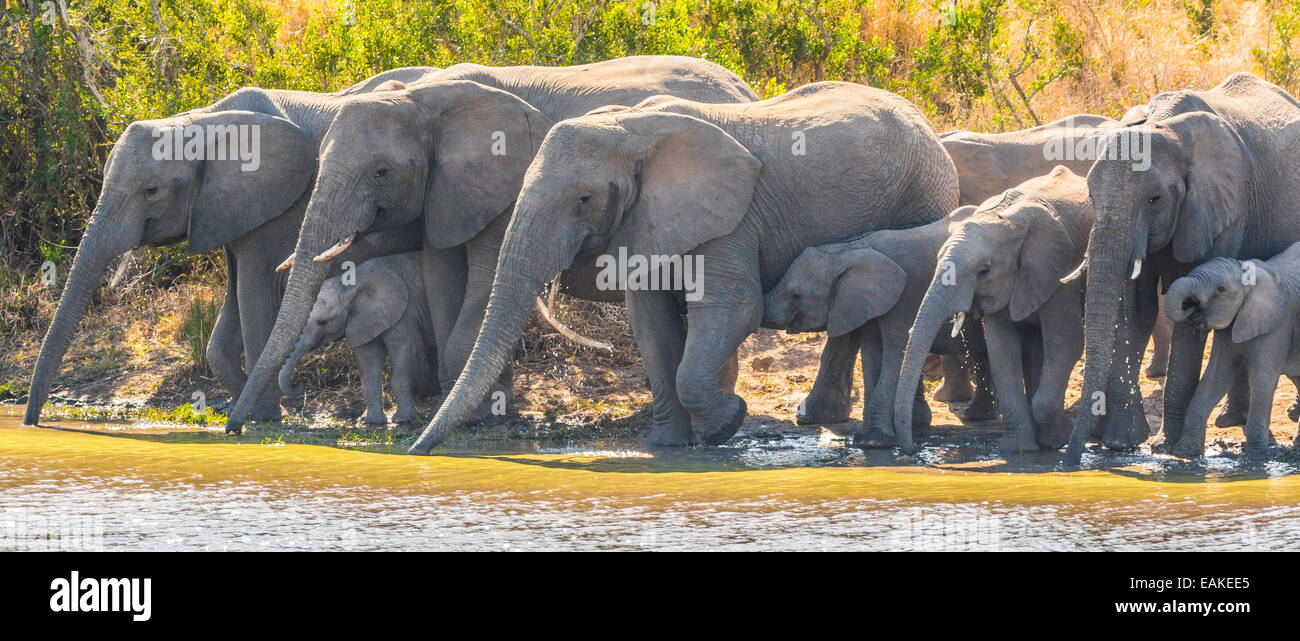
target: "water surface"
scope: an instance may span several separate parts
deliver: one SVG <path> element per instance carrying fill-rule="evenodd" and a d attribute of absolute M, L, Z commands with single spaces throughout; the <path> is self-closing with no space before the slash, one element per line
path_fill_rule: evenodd
<path fill-rule="evenodd" d="M 1060 473 L 1055 454 L 1039 454 L 1008 463 L 975 443 L 930 448 L 907 463 L 887 451 L 856 451 L 824 431 L 748 429 L 728 447 L 653 452 L 634 442 L 569 444 L 518 441 L 477 443 L 435 450 L 435 457 L 408 457 L 392 450 L 263 443 L 260 436 L 228 437 L 219 431 L 71 422 L 42 428 L 20 427 L 21 407 L 0 406 L 0 549 L 79 548 L 150 550 L 236 550 L 801 549 L 824 550 L 937 549 L 1066 550 L 1293 549 L 1300 536 L 1300 478 L 1282 462 L 1244 470 L 1229 456 L 1213 457 L 1201 465 L 1180 464 L 1148 454 L 1088 456 L 1084 472 Z"/>

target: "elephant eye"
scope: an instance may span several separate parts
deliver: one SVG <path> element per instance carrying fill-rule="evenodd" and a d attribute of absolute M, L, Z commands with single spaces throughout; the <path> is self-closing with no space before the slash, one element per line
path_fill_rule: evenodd
<path fill-rule="evenodd" d="M 327 324 L 327 320 L 321 319 L 317 321 L 317 325 L 320 326 L 324 326 Z"/>
<path fill-rule="evenodd" d="M 991 265 L 985 265 L 978 271 L 977 276 L 982 277 L 986 276 L 990 273 L 991 269 Z"/>
<path fill-rule="evenodd" d="M 375 178 L 380 179 L 384 178 L 387 174 L 390 169 L 386 166 L 381 166 L 375 170 Z"/>
<path fill-rule="evenodd" d="M 156 186 L 150 186 L 144 190 L 144 194 L 147 198 L 151 198 L 157 194 L 160 189 Z"/>
<path fill-rule="evenodd" d="M 1217 292 L 1220 293 L 1224 293 L 1226 290 L 1225 286 L 1221 285 L 1217 285 Z"/>
<path fill-rule="evenodd" d="M 1156 195 L 1151 196 L 1148 203 L 1152 204 L 1156 203 L 1160 198 L 1160 194 L 1156 194 Z"/>
<path fill-rule="evenodd" d="M 584 204 L 588 202 L 592 195 L 590 192 L 584 192 L 579 196 L 579 200 L 580 204 Z"/>

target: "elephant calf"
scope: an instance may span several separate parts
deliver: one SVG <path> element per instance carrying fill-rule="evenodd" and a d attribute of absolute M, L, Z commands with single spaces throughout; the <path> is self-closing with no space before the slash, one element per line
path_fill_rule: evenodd
<path fill-rule="evenodd" d="M 1069 377 L 1083 350 L 1082 288 L 1076 273 L 1062 280 L 1063 276 L 1082 261 L 1094 217 L 1085 179 L 1060 165 L 1045 176 L 1035 178 L 984 202 L 970 218 L 956 225 L 938 255 L 937 265 L 911 332 L 895 398 L 894 427 L 900 447 L 909 453 L 915 449 L 911 440 L 912 390 L 919 382 L 923 361 L 946 318 L 954 317 L 954 334 L 962 325 L 968 310 L 982 317 L 991 374 L 1003 417 L 1004 431 L 1000 449 L 1005 456 L 1041 448 L 1057 449 L 1064 445 L 1071 429 L 1064 417 L 1064 398 Z"/>
<path fill-rule="evenodd" d="M 382 394 L 382 375 L 386 359 L 392 356 L 391 384 L 397 405 L 394 422 L 408 422 L 416 419 L 412 391 L 426 397 L 436 392 L 436 376 L 431 366 L 435 349 L 428 305 L 424 295 L 421 252 L 412 252 L 370 259 L 362 263 L 351 273 L 346 272 L 325 281 L 291 355 L 279 372 L 279 384 L 285 395 L 300 396 L 304 385 L 291 383 L 293 369 L 306 352 L 339 338 L 345 338 L 358 355 L 366 404 L 365 423 L 386 424 Z"/>
<path fill-rule="evenodd" d="M 1300 374 L 1300 347 L 1292 341 L 1300 322 L 1300 242 L 1267 261 L 1213 258 L 1173 282 L 1167 294 L 1166 314 L 1175 322 L 1206 330 L 1215 330 L 1209 363 L 1195 390 L 1184 421 L 1181 437 L 1173 446 L 1172 453 L 1185 458 L 1198 458 L 1203 454 L 1208 416 L 1233 383 L 1238 365 L 1244 363 L 1248 372 L 1250 397 L 1245 433 L 1247 457 L 1258 457 L 1265 452 L 1271 439 L 1269 428 L 1274 395 L 1279 377 L 1285 373 L 1295 382 Z"/>
<path fill-rule="evenodd" d="M 811 247 L 800 253 L 778 284 L 764 295 L 764 326 L 783 328 L 791 332 L 826 331 L 832 338 L 858 332 L 864 381 L 863 427 L 854 437 L 860 445 L 893 445 L 892 439 L 880 443 L 882 434 L 892 434 L 892 413 L 900 365 L 910 329 L 935 268 L 935 257 L 953 226 L 967 219 L 976 208 L 968 206 L 955 210 L 949 217 L 910 229 L 877 231 L 850 241 Z M 944 385 L 970 392 L 965 372 L 959 361 L 944 359 Z M 931 352 L 946 355 L 965 355 L 964 341 L 944 336 L 931 346 Z M 976 366 L 976 405 L 992 406 L 984 367 Z M 919 384 L 916 388 L 914 423 L 928 428 L 931 414 Z"/>

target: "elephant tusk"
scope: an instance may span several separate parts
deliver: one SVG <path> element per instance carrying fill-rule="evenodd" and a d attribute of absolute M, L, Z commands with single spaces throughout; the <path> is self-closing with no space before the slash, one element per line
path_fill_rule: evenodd
<path fill-rule="evenodd" d="M 275 272 L 281 272 L 289 268 L 295 263 L 296 254 L 292 254 L 276 267 Z"/>
<path fill-rule="evenodd" d="M 608 343 L 596 341 L 582 336 L 574 332 L 554 318 L 545 304 L 539 296 L 535 298 L 535 304 L 536 308 L 545 321 L 565 337 L 574 342 L 584 346 L 600 349 L 612 350 L 612 345 Z"/>
<path fill-rule="evenodd" d="M 314 258 L 314 262 L 324 262 L 332 259 L 348 249 L 355 239 L 355 234 L 350 234 L 342 239 L 335 245 L 321 254 Z"/>
<path fill-rule="evenodd" d="M 1134 259 L 1133 265 L 1133 269 L 1129 280 L 1136 280 L 1140 275 L 1142 270 L 1143 264 L 1143 257 L 1139 257 Z"/>
<path fill-rule="evenodd" d="M 965 311 L 958 311 L 953 318 L 953 328 L 951 333 L 951 337 L 956 338 L 959 334 L 965 321 L 966 313 Z"/>
<path fill-rule="evenodd" d="M 1059 283 L 1067 284 L 1076 280 L 1082 275 L 1087 265 L 1087 259 L 1085 258 L 1071 273 L 1060 279 Z"/>

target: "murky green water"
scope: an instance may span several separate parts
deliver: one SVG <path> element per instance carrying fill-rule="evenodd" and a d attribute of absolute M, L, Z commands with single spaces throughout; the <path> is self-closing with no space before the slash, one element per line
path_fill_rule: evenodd
<path fill-rule="evenodd" d="M 931 449 L 917 458 L 928 465 L 899 464 L 890 452 L 859 452 L 824 433 L 747 430 L 734 446 L 650 454 L 635 443 L 561 444 L 517 442 L 437 451 L 431 458 L 310 445 L 262 445 L 256 437 L 230 438 L 216 431 L 64 423 L 54 428 L 23 428 L 19 408 L 0 405 L 0 548 L 83 547 L 179 550 L 466 549 L 987 549 L 1020 550 L 1123 549 L 1293 549 L 1300 536 L 1300 477 L 1280 463 L 1242 472 L 1229 457 L 1213 457 L 1203 466 L 1173 466 L 1168 460 L 1147 455 L 1088 457 L 1089 470 L 1067 474 L 1055 471 L 1056 455 L 1040 454 L 1009 464 L 971 444 Z"/>

